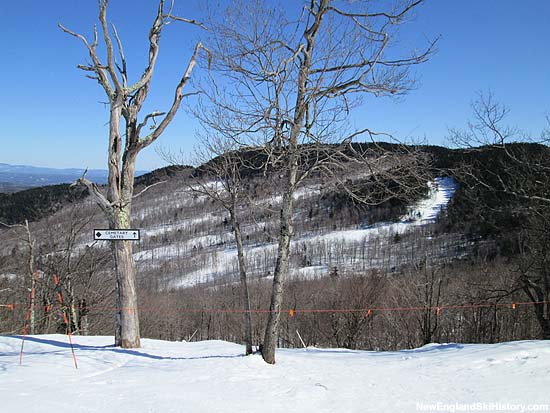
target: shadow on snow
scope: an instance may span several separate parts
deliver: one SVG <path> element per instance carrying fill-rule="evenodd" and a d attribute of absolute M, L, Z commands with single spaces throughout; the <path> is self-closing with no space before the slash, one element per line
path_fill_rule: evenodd
<path fill-rule="evenodd" d="M 85 345 L 73 343 L 74 350 L 87 351 L 106 351 L 114 353 L 132 355 L 130 356 L 142 357 L 155 360 L 190 360 L 234 358 L 245 357 L 245 354 L 225 355 L 212 355 L 202 356 L 180 357 L 172 357 L 160 356 L 132 349 L 124 349 L 113 345 L 97 346 Z M 63 342 L 50 339 L 46 339 L 28 336 L 23 339 L 28 342 L 32 342 L 49 345 L 57 347 L 70 349 L 71 345 L 67 342 Z M 13 338 L 22 340 L 24 336 L 9 336 Z M 38 354 L 31 352 L 24 352 L 28 354 Z"/>

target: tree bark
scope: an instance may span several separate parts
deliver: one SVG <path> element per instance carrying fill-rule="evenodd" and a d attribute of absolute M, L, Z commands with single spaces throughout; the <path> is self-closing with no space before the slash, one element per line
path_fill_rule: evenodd
<path fill-rule="evenodd" d="M 545 302 L 544 293 L 541 288 L 535 288 L 531 287 L 536 295 L 533 295 L 528 289 L 524 288 L 528 295 L 534 303 L 533 305 L 537 320 L 541 329 L 542 339 L 546 340 L 550 340 L 550 318 L 547 317 L 549 304 Z"/>
<path fill-rule="evenodd" d="M 234 229 L 234 233 L 236 241 L 239 267 L 240 279 L 241 284 L 244 309 L 243 313 L 244 329 L 244 339 L 246 347 L 246 355 L 252 354 L 253 351 L 252 346 L 252 330 L 251 309 L 249 292 L 247 278 L 247 269 L 242 238 L 242 234 L 238 220 L 235 219 L 235 212 L 230 210 L 231 219 Z"/>
<path fill-rule="evenodd" d="M 132 246 L 129 241 L 114 241 L 114 256 L 117 280 L 119 285 L 119 290 L 118 299 L 120 302 L 120 341 L 119 345 L 124 348 L 136 348 L 140 347 L 139 319 L 138 314 L 135 266 L 132 257 Z"/>
<path fill-rule="evenodd" d="M 111 241 L 117 286 L 116 303 L 117 312 L 115 330 L 115 345 L 125 348 L 140 348 L 140 343 L 139 316 L 138 311 L 136 280 L 136 270 L 132 254 L 133 250 L 132 241 Z M 121 210 L 115 211 L 110 227 L 110 229 L 129 229 L 131 225 L 130 218 L 130 212 L 131 202 L 130 202 Z"/>
<path fill-rule="evenodd" d="M 280 229 L 277 258 L 272 287 L 271 299 L 268 318 L 262 348 L 262 356 L 265 361 L 270 364 L 275 364 L 275 353 L 279 329 L 280 313 L 282 305 L 284 285 L 288 274 L 289 268 L 290 242 L 291 240 L 293 227 L 292 223 L 293 201 L 293 192 L 290 186 L 284 194 L 280 217 Z M 292 176 L 296 177 L 296 171 L 290 173 L 289 182 L 292 182 Z"/>
<path fill-rule="evenodd" d="M 81 335 L 87 336 L 89 333 L 88 310 L 87 309 L 86 300 L 82 298 L 79 302 L 79 327 Z"/>

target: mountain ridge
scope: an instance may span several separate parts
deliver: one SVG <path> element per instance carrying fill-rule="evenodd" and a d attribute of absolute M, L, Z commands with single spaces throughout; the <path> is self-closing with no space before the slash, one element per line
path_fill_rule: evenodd
<path fill-rule="evenodd" d="M 30 165 L 0 163 L 0 192 L 14 192 L 35 187 L 70 183 L 82 176 L 85 171 L 88 179 L 98 184 L 102 184 L 107 183 L 108 171 L 103 169 L 62 168 L 42 167 Z M 136 172 L 136 176 L 143 175 L 150 171 L 141 170 Z"/>
<path fill-rule="evenodd" d="M 458 176 L 459 185 L 451 192 L 452 182 L 427 182 L 429 192 L 401 202 L 368 206 L 352 202 L 341 189 L 326 183 L 321 176 L 313 176 L 294 192 L 293 231 L 285 308 L 305 310 L 299 317 L 283 317 L 281 331 L 285 346 L 301 346 L 293 331 L 299 330 L 306 342 L 313 345 L 373 349 L 399 349 L 433 341 L 482 342 L 541 337 L 540 323 L 526 307 L 522 312 L 502 307 L 500 295 L 494 296 L 490 290 L 505 291 L 507 303 L 525 302 L 526 298 L 515 286 L 520 275 L 517 269 L 525 259 L 524 244 L 517 243 L 517 224 L 528 218 L 519 209 L 520 201 L 509 195 L 469 183 L 456 173 L 462 161 L 472 160 L 473 173 L 488 170 L 506 180 L 514 177 L 505 170 L 520 171 L 527 181 L 534 179 L 528 168 L 519 168 L 502 149 L 478 150 L 457 150 L 433 147 L 425 150 L 433 155 L 433 175 Z M 218 181 L 215 175 L 193 176 L 193 168 L 167 167 L 136 179 L 139 196 L 133 202 L 132 227 L 141 229 L 140 240 L 132 244 L 143 315 L 139 317 L 143 336 L 182 340 L 197 331 L 196 337 L 239 340 L 241 297 L 235 242 L 228 214 L 217 202 L 194 190 L 199 182 L 208 187 Z M 34 240 L 35 268 L 64 279 L 75 310 L 86 300 L 75 320 L 89 318 L 89 333 L 104 334 L 112 329 L 112 314 L 98 310 L 113 307 L 113 261 L 108 243 L 93 241 L 93 229 L 106 227 L 106 220 L 92 198 L 80 193 L 83 199 L 49 198 L 52 188 L 45 187 L 11 195 L 11 201 L 25 194 L 26 198 L 4 210 L 23 212 L 23 207 L 51 205 L 52 209 L 28 226 Z M 282 190 L 278 176 L 248 175 L 244 182 L 247 198 L 237 205 L 254 308 L 261 311 L 269 307 L 269 291 L 277 254 L 278 216 Z M 28 247 L 23 229 L 0 230 L 0 288 L 14 290 L 1 297 L 2 303 L 24 302 L 28 294 Z M 412 314 L 371 314 L 353 309 L 415 307 Z M 0 319 L 0 330 L 11 331 L 24 321 L 23 310 L 17 316 Z M 261 342 L 262 312 L 254 315 L 254 342 Z M 54 301 L 49 280 L 40 291 L 42 303 Z M 540 156 L 549 159 L 545 148 L 530 146 L 535 152 L 526 163 Z M 351 313 L 317 313 L 317 309 L 351 309 Z M 54 332 L 57 324 L 46 324 L 40 331 Z M 435 312 L 428 309 L 441 306 L 454 310 Z M 58 188 L 60 194 L 84 188 Z M 213 315 L 208 310 L 222 308 L 224 313 Z M 43 310 L 38 318 L 49 319 Z M 356 176 L 360 179 L 365 176 L 359 169 Z M 147 192 L 142 190 L 156 182 Z"/>

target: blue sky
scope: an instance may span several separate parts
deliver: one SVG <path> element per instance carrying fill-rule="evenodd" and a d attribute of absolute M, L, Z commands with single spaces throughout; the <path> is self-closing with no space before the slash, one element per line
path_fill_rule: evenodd
<path fill-rule="evenodd" d="M 399 137 L 425 139 L 428 143 L 446 145 L 447 128 L 465 125 L 470 114 L 470 104 L 477 91 L 490 89 L 496 98 L 511 109 L 509 122 L 537 136 L 545 125 L 544 115 L 550 111 L 550 0 L 460 0 L 430 0 L 418 10 L 416 19 L 403 30 L 403 42 L 421 45 L 424 38 L 441 37 L 437 53 L 432 60 L 416 69 L 419 80 L 418 88 L 397 101 L 389 99 L 369 99 L 353 113 L 353 125 L 392 133 Z M 97 0 L 30 0 L 25 2 L 6 2 L 2 7 L 3 20 L 0 29 L 0 47 L 3 54 L 0 81 L 0 137 L 1 143 L 0 162 L 41 166 L 105 168 L 108 110 L 102 90 L 96 82 L 85 78 L 75 65 L 86 62 L 87 55 L 82 43 L 57 29 L 58 22 L 90 37 L 97 15 Z M 194 43 L 200 36 L 200 31 L 184 24 L 172 24 L 163 31 L 160 53 L 149 103 L 143 110 L 164 110 L 170 105 L 174 88 L 185 68 Z M 135 80 L 144 68 L 147 56 L 147 32 L 154 16 L 156 0 L 111 0 L 108 16 L 115 24 L 124 43 L 131 74 Z M 175 152 L 192 150 L 197 124 L 182 106 L 176 118 L 158 142 L 159 146 Z M 153 146 L 141 152 L 137 169 L 152 169 L 165 165 Z M 198 17 L 199 11 L 187 0 L 176 0 L 175 13 L 190 18 Z"/>

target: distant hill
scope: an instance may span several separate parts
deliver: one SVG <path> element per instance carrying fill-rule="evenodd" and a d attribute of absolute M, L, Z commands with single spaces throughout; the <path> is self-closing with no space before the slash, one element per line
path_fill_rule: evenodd
<path fill-rule="evenodd" d="M 136 186 L 147 186 L 152 185 L 158 182 L 165 181 L 172 179 L 177 176 L 184 177 L 188 177 L 193 173 L 194 169 L 192 166 L 186 165 L 173 165 L 161 168 L 160 168 L 153 171 L 136 176 L 135 183 Z"/>
<path fill-rule="evenodd" d="M 5 186 L 0 182 L 0 222 L 7 224 L 23 223 L 26 219 L 32 222 L 39 220 L 54 213 L 66 204 L 85 198 L 88 194 L 87 189 L 80 187 L 72 187 L 66 183 L 26 188 L 9 183 Z M 179 175 L 188 176 L 194 168 L 188 166 L 169 166 L 145 173 L 140 170 L 140 176 L 136 177 L 135 184 L 139 186 L 147 186 L 161 181 L 165 181 Z M 72 182 L 82 175 L 83 170 L 71 169 L 64 170 L 66 182 Z M 49 171 L 49 168 L 40 168 L 16 166 L 12 169 L 15 175 L 19 174 L 26 175 L 22 172 L 36 169 Z M 90 175 L 101 178 L 102 173 L 107 171 L 95 170 L 95 174 L 89 172 L 85 175 L 90 179 Z M 0 164 L 0 167 L 8 167 L 11 165 Z M 99 183 L 98 179 L 93 180 Z"/>
<path fill-rule="evenodd" d="M 86 196 L 87 190 L 71 188 L 67 185 L 46 185 L 39 187 L 39 179 L 48 180 L 61 179 L 69 184 L 82 175 L 83 169 L 64 169 L 42 168 L 4 164 L 0 164 L 0 221 L 11 224 L 23 222 L 26 218 L 31 221 L 38 220 L 51 214 L 69 202 L 73 202 Z M 456 231 L 472 236 L 506 239 L 517 227 L 522 218 L 519 201 L 500 194 L 498 196 L 474 183 L 457 179 L 461 183 L 446 213 L 439 218 L 439 226 L 443 232 Z M 455 175 L 455 170 L 464 162 L 490 169 L 496 177 L 500 170 L 506 170 L 510 160 L 503 151 L 497 148 L 479 148 L 475 150 L 453 149 L 436 146 L 422 146 L 421 148 L 431 156 L 434 175 Z M 163 181 L 176 181 L 191 176 L 208 177 L 208 164 L 218 162 L 216 158 L 196 168 L 188 165 L 164 167 L 148 173 L 141 171 L 135 182 L 137 189 Z M 550 148 L 544 146 L 531 144 L 511 144 L 510 149 L 524 151 L 527 156 L 538 157 L 542 153 L 550 155 Z M 100 184 L 105 181 L 107 171 L 91 170 L 86 175 Z M 257 151 L 251 150 L 246 153 L 248 164 L 253 165 L 254 161 L 261 162 L 262 154 Z M 255 168 L 243 171 L 243 175 L 261 175 Z M 334 194 L 337 198 L 325 199 L 328 204 L 336 203 L 339 194 Z M 357 149 L 365 149 L 370 144 L 355 144 Z M 12 177 L 7 184 L 3 184 L 3 175 Z M 34 188 L 22 191 L 26 184 Z M 501 174 L 504 179 L 514 178 L 505 174 Z M 387 145 L 387 149 L 391 149 L 393 145 Z M 397 215 L 403 211 L 396 210 Z"/>
<path fill-rule="evenodd" d="M 68 203 L 74 202 L 87 196 L 88 192 L 86 188 L 71 187 L 67 184 L 60 184 L 33 188 L 13 193 L 0 193 L 0 222 L 10 225 L 24 222 L 26 220 L 35 221 L 50 215 L 54 213 Z"/>
<path fill-rule="evenodd" d="M 0 192 L 14 192 L 18 190 L 44 186 L 71 183 L 83 175 L 84 169 L 73 168 L 63 169 L 31 166 L 27 165 L 13 165 L 4 163 L 0 163 Z M 93 169 L 89 169 L 86 175 L 88 179 L 99 184 L 103 184 L 107 182 L 108 170 Z M 147 173 L 149 171 L 137 171 L 136 176 Z"/>

